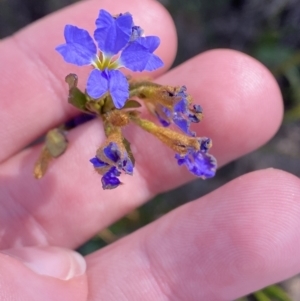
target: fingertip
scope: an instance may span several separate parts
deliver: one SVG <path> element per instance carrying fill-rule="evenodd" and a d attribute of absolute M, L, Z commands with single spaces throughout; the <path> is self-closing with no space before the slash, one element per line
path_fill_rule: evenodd
<path fill-rule="evenodd" d="M 275 78 L 267 67 L 253 57 L 241 52 L 228 49 L 221 50 L 214 50 L 207 53 L 208 58 L 217 60 L 217 56 L 225 72 L 222 74 L 224 78 L 224 84 L 233 89 L 232 93 L 238 96 L 235 106 L 238 108 L 242 105 L 243 112 L 253 120 L 261 120 L 261 123 L 256 123 L 258 129 L 264 123 L 264 128 L 269 132 L 265 131 L 266 137 L 271 136 L 276 132 L 280 125 L 283 117 L 283 104 L 281 92 Z M 251 109 L 250 113 L 247 109 Z"/>
<path fill-rule="evenodd" d="M 85 263 L 83 258 L 78 254 L 70 250 L 63 249 L 43 246 L 45 247 L 22 247 L 1 251 L 0 257 L 1 273 L 4 277 L 0 277 L 0 283 L 1 287 L 0 296 L 0 300 L 41 300 L 41 295 L 43 300 L 56 300 L 75 301 L 86 300 L 87 296 L 87 279 L 85 273 Z"/>
<path fill-rule="evenodd" d="M 233 50 L 220 50 L 209 51 L 203 54 L 202 61 L 210 62 L 210 65 L 203 68 L 211 68 L 212 74 L 210 78 L 215 81 L 214 88 L 220 91 L 217 94 L 218 99 L 214 106 L 208 101 L 205 111 L 208 121 L 210 127 L 214 127 L 217 131 L 219 137 L 225 136 L 228 142 L 229 135 L 235 140 L 237 136 L 241 138 L 236 146 L 241 154 L 251 151 L 268 141 L 277 131 L 281 123 L 283 115 L 283 105 L 281 93 L 277 83 L 270 71 L 260 62 L 246 54 Z M 221 145 L 224 146 L 224 139 L 218 139 L 214 142 Z M 226 130 L 226 126 L 230 132 L 226 132 L 222 135 L 218 132 Z"/>
<path fill-rule="evenodd" d="M 84 275 L 86 268 L 86 264 L 84 258 L 78 253 L 74 251 L 67 249 L 55 247 L 41 247 L 22 247 L 9 249 L 1 251 L 2 254 L 6 254 L 13 258 L 17 259 L 37 274 L 39 275 L 43 275 L 63 280 L 69 280 L 76 277 Z"/>
<path fill-rule="evenodd" d="M 176 291 L 176 296 L 193 292 L 192 288 L 186 291 L 186 285 L 181 281 L 189 279 L 188 284 L 194 281 L 204 284 L 202 290 L 193 293 L 199 294 L 197 300 L 234 300 L 239 297 L 297 274 L 300 270 L 299 248 L 300 248 L 299 222 L 300 208 L 300 179 L 282 170 L 270 169 L 257 171 L 241 176 L 198 200 L 180 207 L 149 226 L 146 239 L 148 253 L 156 264 L 156 275 L 160 273 L 164 274 L 173 275 L 173 286 L 172 292 Z"/>

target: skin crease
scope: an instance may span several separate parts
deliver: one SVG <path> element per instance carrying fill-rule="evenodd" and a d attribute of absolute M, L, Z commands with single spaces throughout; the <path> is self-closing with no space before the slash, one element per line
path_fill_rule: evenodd
<path fill-rule="evenodd" d="M 32 167 L 40 150 L 40 145 L 23 150 L 26 145 L 47 130 L 74 115 L 76 111 L 67 104 L 64 77 L 71 72 L 77 73 L 83 88 L 89 69 L 65 64 L 53 49 L 63 41 L 63 27 L 67 22 L 92 31 L 99 7 L 114 13 L 129 11 L 133 14 L 136 24 L 141 25 L 147 35 L 158 35 L 162 41 L 157 53 L 165 61 L 165 67 L 154 74 L 158 83 L 173 85 L 187 85 L 188 91 L 204 109 L 205 119 L 195 129 L 199 135 L 211 137 L 214 143 L 212 152 L 217 158 L 220 166 L 264 144 L 278 130 L 282 117 L 282 102 L 279 88 L 268 70 L 258 62 L 244 54 L 230 50 L 213 50 L 197 56 L 168 72 L 176 51 L 176 35 L 171 18 L 158 2 L 147 0 L 116 1 L 95 0 L 82 2 L 45 18 L 0 42 L 0 68 L 2 75 L 0 83 L 1 101 L 0 121 L 7 126 L 0 128 L 0 244 L 1 250 L 17 247 L 42 245 L 51 250 L 50 246 L 76 248 L 100 230 L 160 192 L 173 188 L 194 178 L 183 168 L 176 165 L 173 153 L 153 138 L 130 126 L 126 130 L 127 137 L 134 147 L 136 162 L 134 176 L 121 178 L 125 185 L 113 191 L 102 191 L 100 180 L 87 163 L 103 140 L 102 125 L 94 120 L 69 132 L 70 148 L 66 155 L 55 161 L 44 179 L 37 181 L 31 177 Z M 87 301 L 99 300 L 190 300 L 229 301 L 265 286 L 285 279 L 300 272 L 299 197 L 299 178 L 282 171 L 267 169 L 244 175 L 200 199 L 180 207 L 144 228 L 95 253 L 86 257 L 87 272 L 67 281 L 37 274 L 13 257 L 0 252 L 0 300 L 45 300 Z"/>

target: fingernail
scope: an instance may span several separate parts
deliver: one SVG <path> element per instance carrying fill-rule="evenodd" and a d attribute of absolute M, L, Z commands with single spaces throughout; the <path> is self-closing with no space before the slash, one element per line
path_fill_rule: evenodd
<path fill-rule="evenodd" d="M 22 261 L 25 265 L 36 273 L 41 275 L 45 275 L 63 280 L 68 280 L 77 276 L 84 274 L 86 270 L 86 263 L 83 257 L 78 253 L 74 251 L 62 248 L 54 247 L 48 247 L 27 247 L 4 250 L 1 251 L 1 253 L 8 255 L 18 260 Z"/>

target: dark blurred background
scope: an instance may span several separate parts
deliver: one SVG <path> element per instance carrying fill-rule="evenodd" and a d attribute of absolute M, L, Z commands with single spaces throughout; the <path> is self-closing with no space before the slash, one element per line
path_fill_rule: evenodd
<path fill-rule="evenodd" d="M 300 114 L 300 12 L 300 0 L 159 0 L 169 10 L 176 24 L 179 41 L 178 53 L 174 66 L 205 50 L 216 48 L 230 48 L 242 51 L 256 58 L 268 67 L 277 79 L 284 97 L 285 117 L 283 124 L 275 137 L 266 145 L 260 149 L 222 168 L 214 179 L 206 181 L 196 180 L 171 192 L 160 195 L 118 222 L 100 233 L 79 249 L 82 253 L 86 254 L 106 245 L 148 223 L 176 207 L 205 194 L 236 177 L 245 173 L 262 168 L 273 167 L 288 171 L 298 176 L 300 175 L 300 162 L 299 158 L 300 142 L 299 120 Z M 6 37 L 28 24 L 54 11 L 77 1 L 73 0 L 0 0 L 0 38 Z M 292 300 L 300 300 L 300 296 L 297 290 L 289 292 L 294 296 Z M 288 291 L 291 282 L 285 284 Z"/>

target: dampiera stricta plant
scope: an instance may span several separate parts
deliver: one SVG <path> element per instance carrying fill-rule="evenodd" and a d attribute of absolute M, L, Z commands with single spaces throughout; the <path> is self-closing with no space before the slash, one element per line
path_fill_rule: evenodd
<path fill-rule="evenodd" d="M 192 104 L 192 99 L 185 86 L 177 87 L 159 85 L 148 80 L 136 80 L 126 76 L 119 70 L 125 68 L 135 72 L 152 71 L 163 66 L 163 62 L 154 52 L 160 44 L 160 39 L 155 36 L 145 36 L 143 31 L 139 26 L 135 25 L 131 13 L 125 13 L 114 16 L 101 8 L 96 23 L 93 39 L 86 30 L 67 24 L 64 31 L 65 43 L 60 45 L 56 49 L 66 62 L 79 66 L 91 65 L 92 69 L 88 77 L 85 92 L 80 91 L 77 87 L 78 78 L 76 74 L 69 74 L 65 79 L 69 86 L 69 94 L 68 101 L 84 114 L 58 128 L 52 130 L 47 133 L 44 146 L 34 169 L 35 178 L 41 178 L 45 173 L 51 160 L 58 157 L 64 153 L 68 145 L 66 136 L 67 130 L 91 118 L 101 118 L 103 121 L 106 140 L 90 161 L 97 172 L 102 176 L 101 180 L 103 189 L 112 189 L 117 187 L 121 184 L 120 177 L 122 173 L 132 175 L 134 171 L 135 160 L 128 141 L 123 135 L 122 130 L 128 123 L 133 123 L 155 136 L 174 151 L 178 165 L 185 165 L 190 172 L 204 179 L 215 176 L 216 166 L 216 159 L 208 153 L 212 144 L 211 139 L 204 137 L 200 138 L 190 129 L 191 123 L 199 123 L 203 116 L 201 106 Z M 143 102 L 152 115 L 157 117 L 159 125 L 147 119 L 141 118 L 141 113 L 137 110 Z M 174 131 L 172 125 L 178 128 L 182 132 Z"/>

